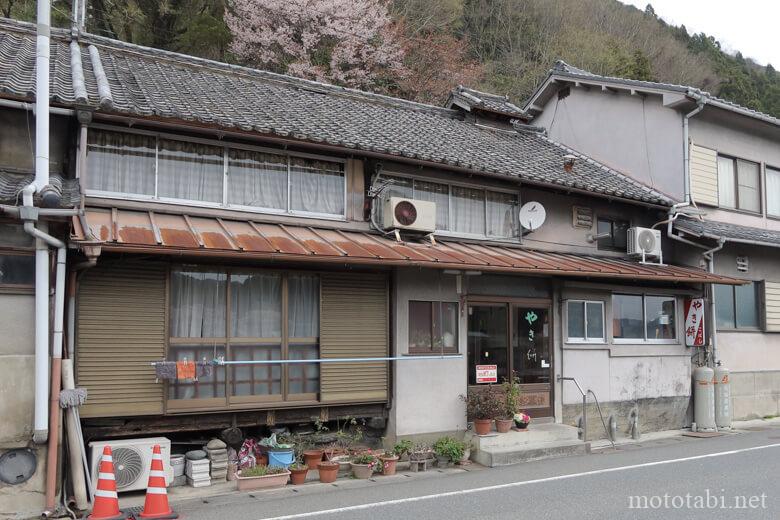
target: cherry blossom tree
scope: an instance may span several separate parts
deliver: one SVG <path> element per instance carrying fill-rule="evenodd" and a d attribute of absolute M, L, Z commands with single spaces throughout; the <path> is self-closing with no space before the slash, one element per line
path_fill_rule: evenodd
<path fill-rule="evenodd" d="M 231 50 L 241 62 L 274 71 L 320 81 L 332 82 L 352 87 L 389 91 L 406 73 L 403 48 L 399 41 L 399 35 L 384 0 L 230 0 L 225 15 L 225 20 L 233 35 Z"/>

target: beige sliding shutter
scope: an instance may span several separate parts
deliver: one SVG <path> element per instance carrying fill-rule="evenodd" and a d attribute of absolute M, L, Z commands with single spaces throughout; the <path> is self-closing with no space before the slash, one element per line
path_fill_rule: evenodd
<path fill-rule="evenodd" d="M 780 332 L 780 282 L 774 282 L 766 281 L 764 285 L 765 330 L 769 332 Z"/>
<path fill-rule="evenodd" d="M 323 274 L 321 280 L 321 317 L 320 346 L 322 359 L 331 358 L 387 357 L 389 352 L 388 281 L 387 276 L 360 274 Z M 385 401 L 388 397 L 388 362 L 348 363 L 322 363 L 321 368 L 321 402 L 326 403 Z"/>
<path fill-rule="evenodd" d="M 690 153 L 691 192 L 694 200 L 698 203 L 716 206 L 718 205 L 718 186 L 717 155 L 716 151 L 693 144 L 691 144 Z"/>
<path fill-rule="evenodd" d="M 81 417 L 131 416 L 163 413 L 163 383 L 155 383 L 155 376 L 151 361 L 164 359 L 165 345 L 165 305 L 166 271 L 164 265 L 138 262 L 111 266 L 98 266 L 87 271 L 79 284 L 77 315 L 76 363 L 77 385 L 88 389 L 87 404 L 81 408 Z"/>

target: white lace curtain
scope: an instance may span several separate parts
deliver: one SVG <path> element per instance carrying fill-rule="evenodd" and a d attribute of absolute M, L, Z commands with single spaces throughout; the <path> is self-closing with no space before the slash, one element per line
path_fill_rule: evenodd
<path fill-rule="evenodd" d="M 233 337 L 242 338 L 281 338 L 281 308 L 282 304 L 281 289 L 281 275 L 264 273 L 238 274 L 233 273 L 231 277 L 230 285 L 231 293 L 231 333 Z"/>
<path fill-rule="evenodd" d="M 181 338 L 225 338 L 226 278 L 226 274 L 217 272 L 183 271 L 173 271 L 171 278 L 171 336 Z"/>
<path fill-rule="evenodd" d="M 288 286 L 288 334 L 290 338 L 307 338 L 319 336 L 319 278 L 315 275 L 290 275 Z"/>
<path fill-rule="evenodd" d="M 222 203 L 223 199 L 223 148 L 182 141 L 159 139 L 158 169 L 158 196 L 168 198 Z"/>
<path fill-rule="evenodd" d="M 155 192 L 155 138 L 151 136 L 113 132 L 91 131 L 88 135 L 88 152 L 89 174 L 87 178 L 88 189 L 129 194 L 153 196 Z"/>
<path fill-rule="evenodd" d="M 452 206 L 451 211 L 452 231 L 459 233 L 481 235 L 485 235 L 485 192 L 482 190 L 453 186 L 452 189 Z"/>
<path fill-rule="evenodd" d="M 298 158 L 292 158 L 290 165 L 290 210 L 339 215 L 344 215 L 345 195 L 345 182 L 343 168 L 340 163 L 336 163 Z"/>
<path fill-rule="evenodd" d="M 287 210 L 287 158 L 282 156 L 235 149 L 230 149 L 228 172 L 228 204 Z"/>

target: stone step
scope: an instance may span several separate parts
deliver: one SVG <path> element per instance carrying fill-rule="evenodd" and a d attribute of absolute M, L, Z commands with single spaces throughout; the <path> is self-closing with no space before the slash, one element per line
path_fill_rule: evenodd
<path fill-rule="evenodd" d="M 492 467 L 515 464 L 537 460 L 574 455 L 583 455 L 590 452 L 590 443 L 567 440 L 565 441 L 558 441 L 534 443 L 525 447 L 512 446 L 506 447 L 490 447 L 472 452 L 471 460 L 488 467 Z"/>
<path fill-rule="evenodd" d="M 526 431 L 518 431 L 512 430 L 506 433 L 500 433 L 492 432 L 488 435 L 478 436 L 468 431 L 466 435 L 466 441 L 471 443 L 475 451 L 491 448 L 524 448 L 540 443 L 574 441 L 578 441 L 578 429 L 568 425 L 552 423 L 540 424 L 531 423 Z"/>

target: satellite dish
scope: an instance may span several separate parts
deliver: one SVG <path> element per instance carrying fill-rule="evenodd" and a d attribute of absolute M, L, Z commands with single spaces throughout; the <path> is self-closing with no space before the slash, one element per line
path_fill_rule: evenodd
<path fill-rule="evenodd" d="M 537 230 L 544 223 L 546 216 L 546 210 L 540 203 L 533 201 L 525 204 L 520 208 L 519 219 L 521 225 L 525 230 L 533 231 Z"/>

